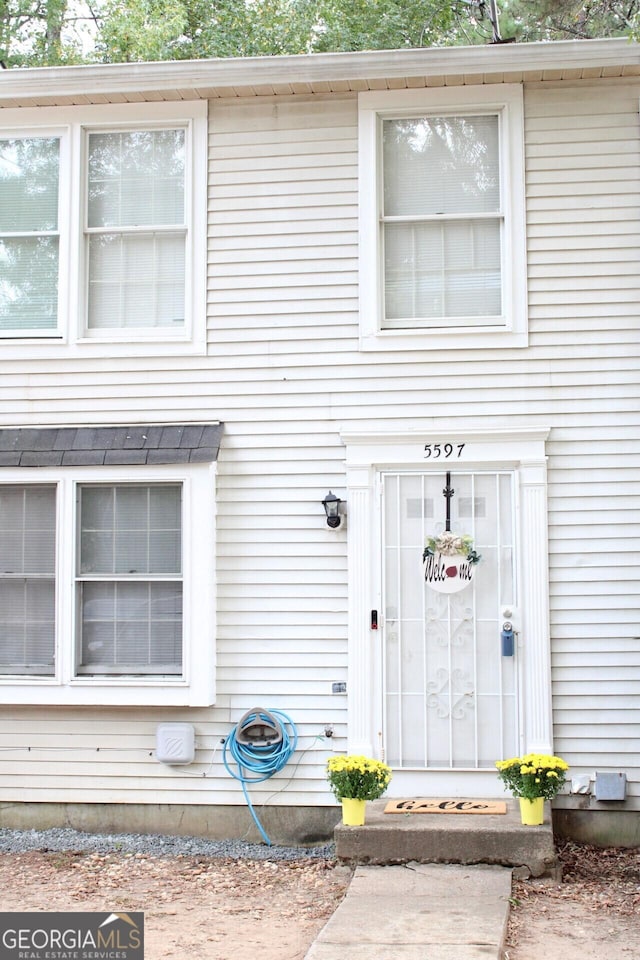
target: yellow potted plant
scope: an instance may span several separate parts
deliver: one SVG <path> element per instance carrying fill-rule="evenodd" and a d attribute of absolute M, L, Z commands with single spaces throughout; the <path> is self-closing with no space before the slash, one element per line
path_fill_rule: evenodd
<path fill-rule="evenodd" d="M 569 768 L 567 763 L 559 757 L 532 753 L 526 755 L 496 762 L 499 777 L 516 798 L 520 801 L 521 818 L 523 823 L 529 825 L 538 825 L 544 822 L 544 801 L 554 799 L 566 781 L 566 773 Z"/>
<path fill-rule="evenodd" d="M 378 799 L 385 791 L 391 779 L 391 770 L 386 764 L 368 757 L 356 755 L 337 755 L 329 758 L 327 765 L 327 777 L 331 790 L 342 805 L 342 821 L 348 825 L 362 825 L 365 821 L 366 801 Z"/>

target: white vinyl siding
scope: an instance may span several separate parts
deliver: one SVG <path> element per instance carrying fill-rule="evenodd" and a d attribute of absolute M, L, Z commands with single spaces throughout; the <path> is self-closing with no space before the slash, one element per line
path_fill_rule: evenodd
<path fill-rule="evenodd" d="M 640 735 L 640 642 L 640 566 L 637 547 L 640 495 L 634 478 L 640 463 L 638 442 L 637 315 L 640 244 L 637 210 L 640 199 L 640 132 L 638 128 L 639 86 L 622 83 L 590 83 L 582 94 L 556 86 L 550 97 L 543 85 L 531 87 L 526 98 L 530 320 L 536 343 L 564 367 L 561 381 L 554 384 L 560 416 L 550 444 L 550 529 L 552 652 L 555 747 L 578 774 L 610 769 L 626 771 L 631 804 L 640 808 L 640 775 L 637 746 Z"/>
<path fill-rule="evenodd" d="M 343 452 L 330 409 L 324 376 L 331 378 L 334 361 L 351 357 L 357 299 L 357 134 L 354 98 L 305 97 L 263 107 L 254 101 L 211 104 L 210 186 L 209 360 L 218 384 L 215 392 L 223 410 L 229 412 L 219 461 L 218 694 L 230 712 L 213 718 L 223 735 L 244 711 L 259 703 L 285 710 L 296 722 L 300 736 L 299 752 L 281 774 L 251 792 L 280 804 L 331 803 L 323 770 L 330 744 L 317 738 L 326 723 L 334 725 L 337 750 L 346 747 L 346 695 L 332 693 L 333 682 L 346 682 L 346 531 L 328 529 L 321 501 L 328 491 L 344 483 Z M 242 792 L 215 768 L 213 777 L 222 802 L 242 802 Z M 300 757 L 298 772 L 286 785 Z"/>
<path fill-rule="evenodd" d="M 358 338 L 358 125 L 356 96 L 347 93 L 220 100 L 210 104 L 208 351 L 207 357 L 84 359 L 69 364 L 25 358 L 2 377 L 5 418 L 9 424 L 77 422 L 80 409 L 87 422 L 184 421 L 218 418 L 226 424 L 217 475 L 218 544 L 215 589 L 209 582 L 201 598 L 218 600 L 216 706 L 187 709 L 60 706 L 48 713 L 45 730 L 40 706 L 0 706 L 0 782 L 5 800 L 244 804 L 241 790 L 222 768 L 219 743 L 245 711 L 258 705 L 283 709 L 293 717 L 301 735 L 298 757 L 270 782 L 252 787 L 252 796 L 276 804 L 332 804 L 323 771 L 328 754 L 346 748 L 347 695 L 331 693 L 333 682 L 359 682 L 347 673 L 347 520 L 337 532 L 327 527 L 321 502 L 329 489 L 344 496 L 345 471 L 340 429 L 414 430 L 420 439 L 430 430 L 551 425 L 548 445 L 555 747 L 577 771 L 593 772 L 596 763 L 628 771 L 630 803 L 640 810 L 638 580 L 638 448 L 637 326 L 640 182 L 637 80 L 561 83 L 546 82 L 525 86 L 530 312 L 530 346 L 527 350 L 420 348 L 361 353 Z M 195 723 L 197 759 L 189 769 L 167 768 L 154 759 L 156 723 L 169 719 Z M 316 739 L 328 722 L 335 726 L 332 744 Z"/>

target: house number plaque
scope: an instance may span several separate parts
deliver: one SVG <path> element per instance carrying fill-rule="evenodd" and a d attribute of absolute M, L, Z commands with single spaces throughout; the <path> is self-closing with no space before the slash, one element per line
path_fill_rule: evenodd
<path fill-rule="evenodd" d="M 452 458 L 459 459 L 466 444 L 462 443 L 453 444 L 449 441 L 444 443 L 426 443 L 424 446 L 424 459 L 448 459 Z"/>

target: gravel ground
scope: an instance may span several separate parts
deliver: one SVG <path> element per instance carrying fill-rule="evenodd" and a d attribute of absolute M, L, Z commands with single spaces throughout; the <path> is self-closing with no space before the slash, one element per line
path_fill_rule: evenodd
<path fill-rule="evenodd" d="M 57 828 L 46 830 L 18 830 L 0 829 L 0 853 L 22 853 L 30 851 L 50 852 L 125 853 L 159 856 L 201 856 L 215 858 L 282 861 L 314 859 L 332 860 L 334 856 L 335 848 L 333 843 L 312 847 L 292 847 L 251 843 L 239 840 L 209 840 L 205 838 L 162 835 L 128 834 L 93 834 L 80 832 L 67 828 Z"/>

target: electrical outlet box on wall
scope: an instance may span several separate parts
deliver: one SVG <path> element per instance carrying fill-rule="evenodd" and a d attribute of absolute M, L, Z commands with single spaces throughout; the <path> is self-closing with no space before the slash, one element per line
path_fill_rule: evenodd
<path fill-rule="evenodd" d="M 195 755 L 195 730 L 192 724 L 186 723 L 165 723 L 158 725 L 156 732 L 156 758 L 159 762 L 171 765 L 185 765 L 193 762 Z"/>
<path fill-rule="evenodd" d="M 622 772 L 596 772 L 595 777 L 595 799 L 599 801 L 621 801 L 625 799 L 626 795 L 626 774 Z"/>

